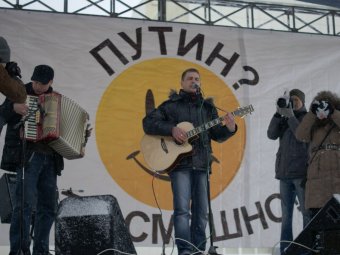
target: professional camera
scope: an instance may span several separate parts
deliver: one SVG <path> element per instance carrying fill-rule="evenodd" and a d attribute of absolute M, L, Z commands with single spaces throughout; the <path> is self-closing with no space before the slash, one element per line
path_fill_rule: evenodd
<path fill-rule="evenodd" d="M 280 108 L 289 108 L 292 103 L 290 99 L 287 100 L 286 98 L 280 97 L 277 102 L 277 106 Z"/>
<path fill-rule="evenodd" d="M 21 74 L 21 70 L 17 63 L 15 62 L 9 62 L 7 63 L 6 64 L 5 69 L 6 69 L 8 73 L 12 78 L 17 77 L 21 78 L 22 77 Z"/>
<path fill-rule="evenodd" d="M 289 92 L 287 89 L 284 93 L 284 95 L 278 98 L 277 102 L 277 106 L 280 108 L 288 108 L 292 106 L 292 100 L 291 102 Z"/>

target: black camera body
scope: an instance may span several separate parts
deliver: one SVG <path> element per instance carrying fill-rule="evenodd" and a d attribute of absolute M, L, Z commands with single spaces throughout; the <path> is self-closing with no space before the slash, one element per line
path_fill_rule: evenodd
<path fill-rule="evenodd" d="M 291 102 L 290 98 L 284 97 L 280 97 L 277 101 L 277 106 L 280 108 L 288 108 L 292 106 L 292 100 Z"/>
<path fill-rule="evenodd" d="M 7 63 L 6 64 L 5 69 L 6 69 L 8 73 L 12 78 L 17 77 L 21 78 L 21 70 L 17 64 L 16 62 L 9 62 Z"/>

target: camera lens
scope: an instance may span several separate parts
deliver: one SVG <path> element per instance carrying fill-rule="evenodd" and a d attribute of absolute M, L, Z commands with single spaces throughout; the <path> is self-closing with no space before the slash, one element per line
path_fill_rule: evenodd
<path fill-rule="evenodd" d="M 277 104 L 279 108 L 283 108 L 287 107 L 286 101 L 287 100 L 283 98 L 279 98 L 277 102 Z"/>

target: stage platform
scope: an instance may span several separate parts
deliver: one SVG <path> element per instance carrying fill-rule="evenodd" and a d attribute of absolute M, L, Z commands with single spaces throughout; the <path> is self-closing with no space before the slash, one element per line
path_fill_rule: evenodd
<path fill-rule="evenodd" d="M 271 248 L 218 248 L 217 250 L 218 254 L 223 255 L 279 255 L 278 251 L 274 252 Z M 162 248 L 160 247 L 135 247 L 137 254 L 138 255 L 162 255 Z M 9 247 L 7 246 L 0 246 L 0 253 L 1 255 L 5 255 L 9 253 Z M 165 255 L 177 255 L 177 251 L 175 248 L 172 252 L 172 248 L 166 248 L 165 251 Z M 55 255 L 54 251 L 54 247 L 51 247 L 50 249 L 51 254 Z M 121 253 L 127 255 L 129 254 L 123 253 Z M 102 254 L 105 255 L 105 253 Z M 92 254 L 95 255 L 97 254 Z"/>

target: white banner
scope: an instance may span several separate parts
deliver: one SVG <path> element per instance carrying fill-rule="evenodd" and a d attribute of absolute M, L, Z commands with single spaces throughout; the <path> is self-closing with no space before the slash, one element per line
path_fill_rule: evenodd
<path fill-rule="evenodd" d="M 198 68 L 202 78 L 202 89 L 206 97 L 213 96 L 218 107 L 231 111 L 240 106 L 252 104 L 256 112 L 242 119 L 237 118 L 239 133 L 225 143 L 213 145 L 215 159 L 211 181 L 212 206 L 216 231 L 216 245 L 220 247 L 273 247 L 279 240 L 281 215 L 278 194 L 278 182 L 274 177 L 274 165 L 278 142 L 269 140 L 266 133 L 269 122 L 276 109 L 275 100 L 287 89 L 299 88 L 306 93 L 306 107 L 320 90 L 330 90 L 339 93 L 340 47 L 339 38 L 315 35 L 242 29 L 109 18 L 6 10 L 0 10 L 0 35 L 8 40 L 12 53 L 12 61 L 17 61 L 22 70 L 23 82 L 29 82 L 35 65 L 46 64 L 55 69 L 54 89 L 71 98 L 90 113 L 90 121 L 94 129 L 87 145 L 85 158 L 76 160 L 65 160 L 65 169 L 58 181 L 59 191 L 72 188 L 77 194 L 87 196 L 110 194 L 116 197 L 136 246 L 160 246 L 164 239 L 171 244 L 173 232 L 171 221 L 172 209 L 172 199 L 169 181 L 165 178 L 153 178 L 140 152 L 140 143 L 143 133 L 141 121 L 146 112 L 166 99 L 171 89 L 180 89 L 180 76 L 183 70 L 190 67 Z M 0 245 L 8 245 L 8 224 L 0 224 Z M 302 230 L 302 217 L 296 208 L 294 219 L 294 236 Z M 0 147 L 3 148 L 5 134 L 3 130 Z M 156 198 L 162 212 L 157 207 Z M 167 232 L 162 231 L 163 225 Z"/>

